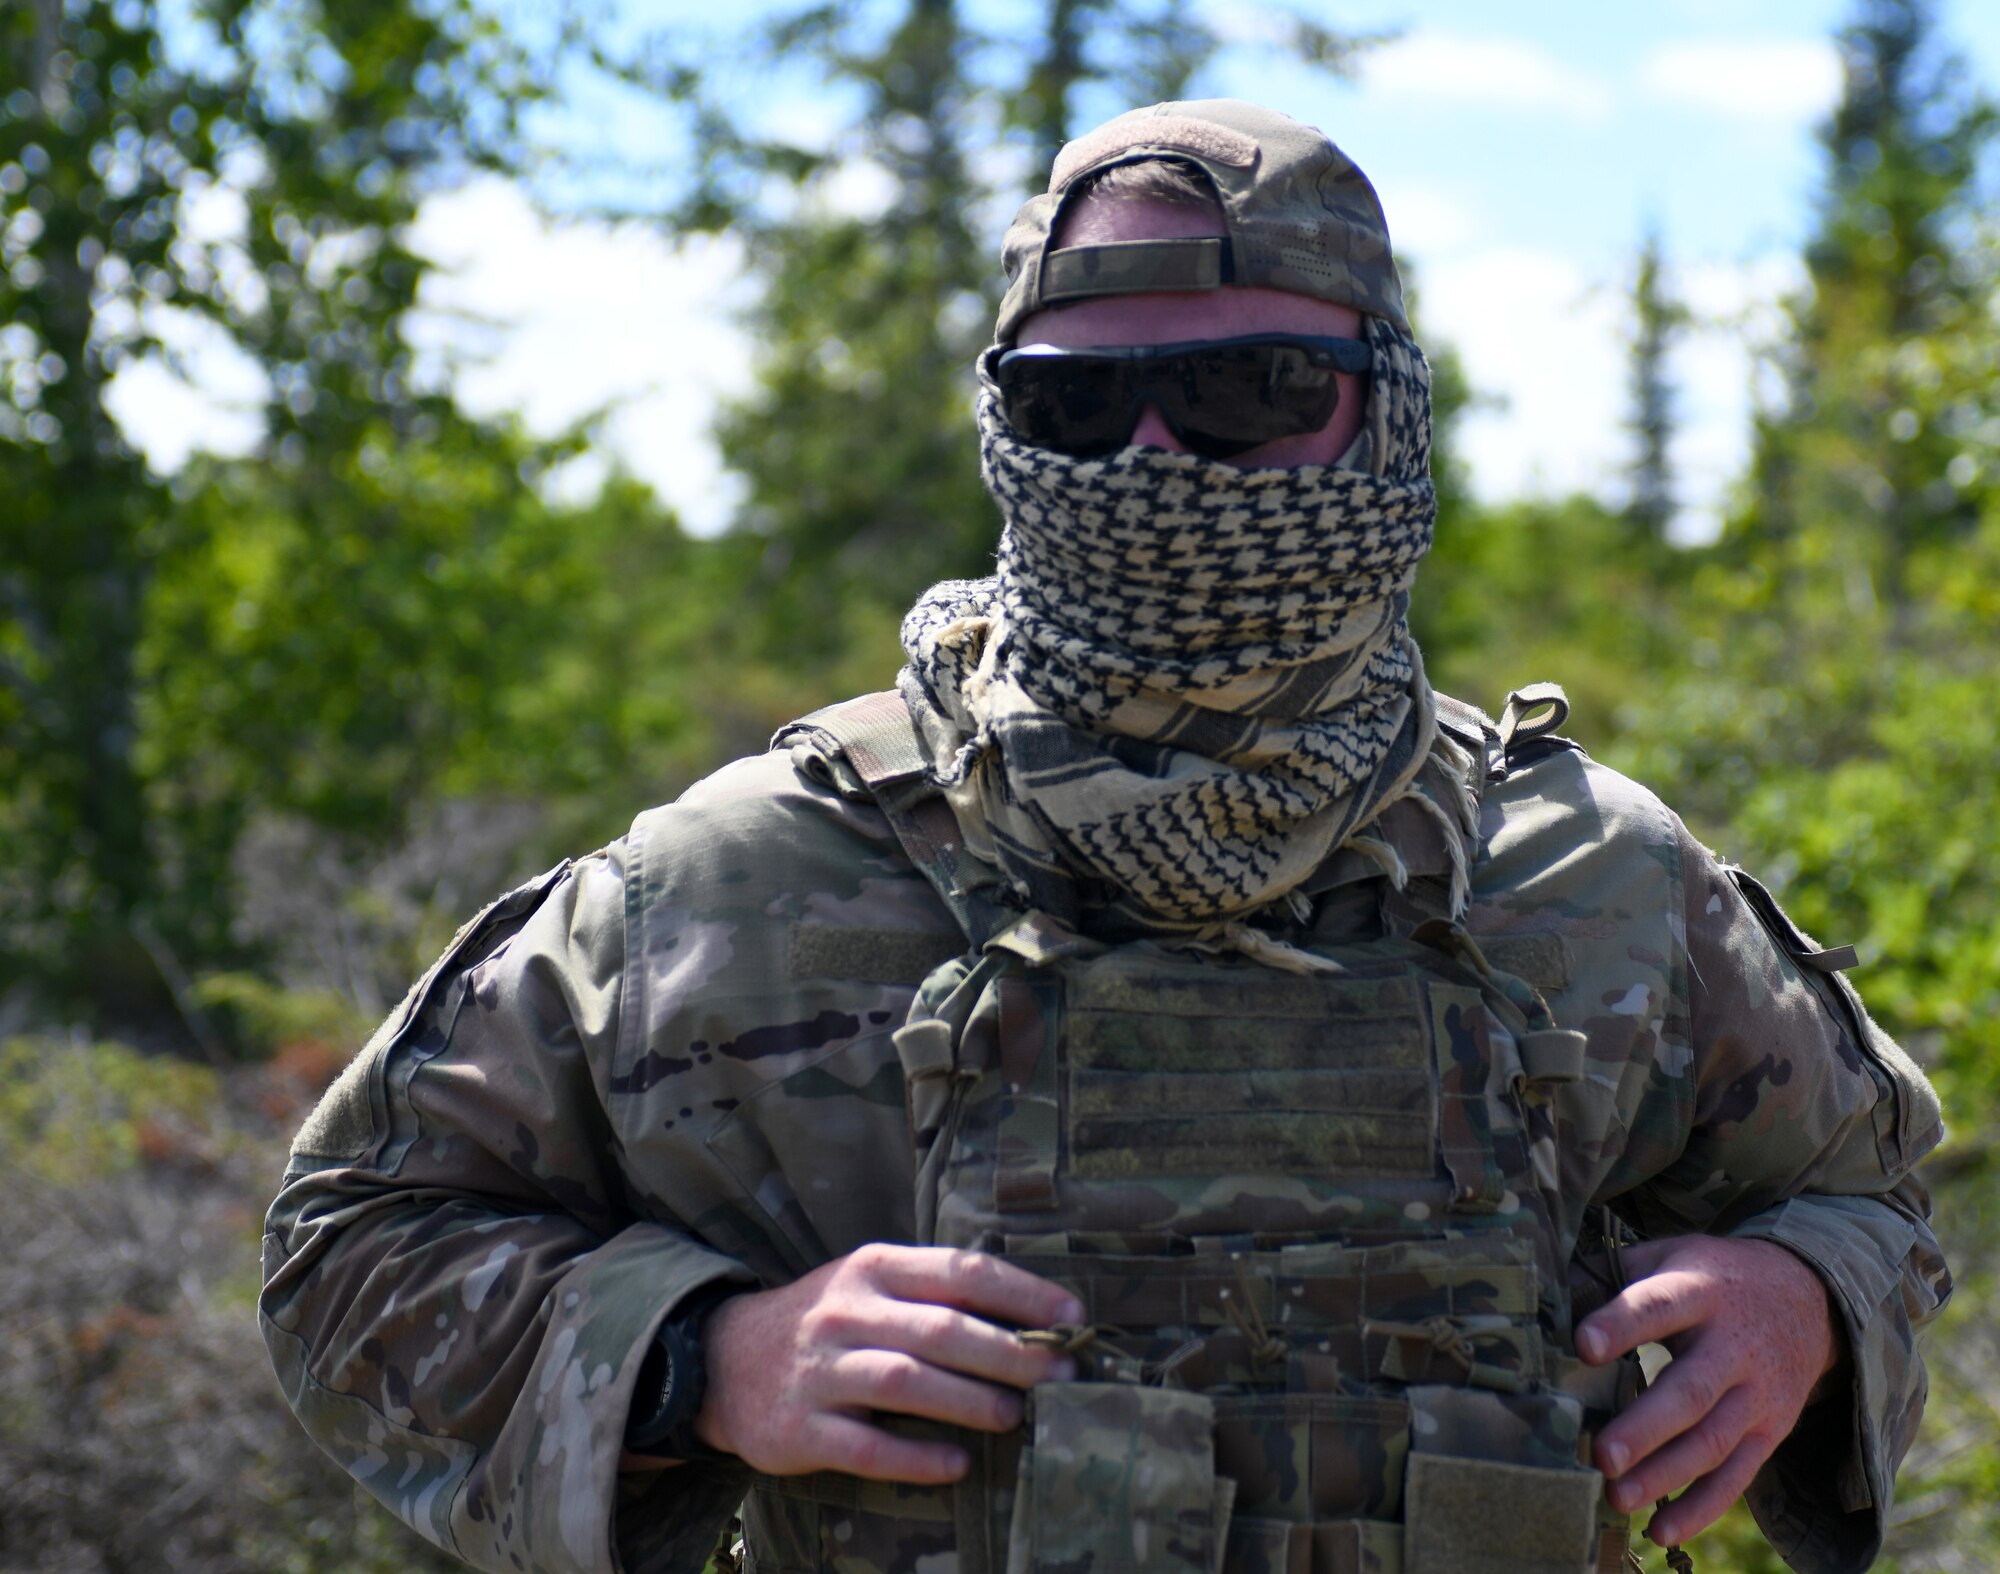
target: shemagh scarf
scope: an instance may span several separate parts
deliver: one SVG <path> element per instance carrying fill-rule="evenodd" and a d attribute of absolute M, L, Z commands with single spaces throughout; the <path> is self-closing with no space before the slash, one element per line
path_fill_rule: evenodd
<path fill-rule="evenodd" d="M 1243 470 L 1193 455 L 1134 447 L 1084 460 L 1016 441 L 1004 422 L 985 362 L 978 410 L 983 478 L 1006 520 L 994 578 L 938 583 L 905 615 L 900 688 L 913 713 L 933 778 L 947 793 L 971 853 L 998 868 L 1016 903 L 1108 936 L 1154 935 L 1261 953 L 1270 949 L 1242 920 L 1296 890 L 1332 851 L 1351 840 L 1399 878 L 1396 854 L 1359 833 L 1393 800 L 1412 795 L 1444 826 L 1454 872 L 1453 912 L 1463 911 L 1474 821 L 1463 753 L 1437 730 L 1432 694 L 1406 622 L 1409 586 L 1434 532 L 1428 365 L 1409 336 L 1372 317 L 1366 321 L 1373 358 L 1363 432 L 1340 466 Z M 1427 762 L 1443 766 L 1446 791 L 1412 789 Z"/>

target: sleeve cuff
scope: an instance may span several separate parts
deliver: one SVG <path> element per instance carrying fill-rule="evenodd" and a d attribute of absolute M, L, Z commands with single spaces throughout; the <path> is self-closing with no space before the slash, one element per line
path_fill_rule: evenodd
<path fill-rule="evenodd" d="M 689 1567 L 701 1567 L 741 1496 L 740 1482 L 729 1497 L 729 1480 L 744 1473 L 732 1467 L 682 1468 L 650 1478 L 651 1491 L 630 1490 L 618 1475 L 624 1432 L 641 1366 L 657 1326 L 686 1296 L 729 1280 L 754 1289 L 755 1282 L 743 1265 L 663 1226 L 636 1223 L 578 1262 L 548 1293 L 540 1349 L 519 1402 L 453 1514 L 461 1554 L 497 1570 L 525 1551 L 531 1566 L 571 1574 L 615 1574 L 628 1565 L 619 1556 L 629 1537 L 622 1517 L 632 1513 L 647 1526 L 645 1544 L 699 1550 Z"/>
<path fill-rule="evenodd" d="M 1794 1569 L 1816 1574 L 1860 1574 L 1872 1565 L 1883 1543 L 1896 1460 L 1889 1457 L 1873 1418 L 1899 1399 L 1885 1392 L 1893 1378 L 1876 1347 L 1885 1337 L 1886 1302 L 1899 1291 L 1902 1266 L 1917 1236 L 1908 1219 L 1870 1198 L 1797 1197 L 1752 1216 L 1730 1231 L 1734 1238 L 1766 1240 L 1792 1251 L 1819 1274 L 1842 1326 L 1847 1354 L 1747 1490 L 1745 1499 L 1764 1536 Z"/>

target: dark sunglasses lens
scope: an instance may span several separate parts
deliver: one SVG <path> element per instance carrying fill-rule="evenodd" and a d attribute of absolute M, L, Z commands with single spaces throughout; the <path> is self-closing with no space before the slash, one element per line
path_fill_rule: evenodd
<path fill-rule="evenodd" d="M 1029 443 L 1080 456 L 1108 453 L 1125 444 L 1132 426 L 1129 365 L 1084 357 L 1027 356 L 1003 361 L 998 376 L 1006 418 L 1015 435 Z"/>
<path fill-rule="evenodd" d="M 1275 439 L 1315 431 L 1331 418 L 1339 395 L 1334 371 L 1294 344 L 1225 345 L 1155 357 L 1095 357 L 1086 352 L 1063 354 L 1010 354 L 997 369 L 1006 417 L 1016 435 L 1028 442 L 1078 456 L 1100 456 L 1127 444 L 1143 403 L 1157 404 L 1172 429 L 1193 452 L 1209 458 L 1230 458 Z"/>
<path fill-rule="evenodd" d="M 1179 356 L 1181 397 L 1178 426 L 1191 447 L 1212 457 L 1229 457 L 1266 442 L 1317 430 L 1331 418 L 1339 397 L 1334 368 L 1315 364 L 1302 349 L 1283 345 L 1221 347 Z"/>

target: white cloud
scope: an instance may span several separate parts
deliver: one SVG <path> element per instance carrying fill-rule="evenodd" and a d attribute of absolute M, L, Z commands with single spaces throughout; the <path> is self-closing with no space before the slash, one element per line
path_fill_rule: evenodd
<path fill-rule="evenodd" d="M 547 435 L 609 405 L 603 440 L 627 468 L 656 488 L 694 532 L 711 533 L 729 522 L 738 487 L 724 472 L 707 428 L 717 401 L 748 390 L 749 346 L 731 317 L 741 300 L 742 248 L 731 238 L 698 239 L 675 246 L 651 228 L 586 221 L 550 222 L 536 213 L 517 188 L 489 179 L 427 202 L 411 235 L 414 247 L 441 265 L 426 281 L 420 314 L 410 329 L 435 366 L 454 365 L 453 386 L 463 407 L 482 416 L 517 410 L 531 431 Z M 599 467 L 587 466 L 569 479 L 576 491 Z"/>
<path fill-rule="evenodd" d="M 1736 119 L 1787 124 L 1810 120 L 1830 110 L 1842 88 L 1842 68 L 1833 43 L 1822 39 L 1712 37 L 1677 41 L 1654 48 L 1641 63 L 1637 77 L 1641 91 L 1655 102 L 1683 105 Z"/>
<path fill-rule="evenodd" d="M 1617 426 L 1623 368 L 1621 304 L 1614 290 L 1595 287 L 1573 260 L 1557 252 L 1519 247 L 1493 247 L 1440 261 L 1423 273 L 1423 312 L 1427 331 L 1458 350 L 1475 391 L 1505 402 L 1503 407 L 1479 408 L 1466 417 L 1459 438 L 1479 495 L 1486 500 L 1604 490 L 1622 457 Z"/>
<path fill-rule="evenodd" d="M 1440 189 L 1406 183 L 1397 186 L 1387 213 L 1394 248 L 1399 255 L 1422 255 L 1427 257 L 1458 249 L 1476 238 L 1484 227 L 1481 215 L 1467 202 Z"/>
<path fill-rule="evenodd" d="M 493 178 L 427 201 L 413 227 L 410 243 L 440 266 L 427 280 L 407 329 L 430 376 L 449 379 L 462 406 L 478 417 L 517 411 L 531 431 L 549 436 L 597 410 L 609 410 L 602 429 L 604 452 L 564 468 L 551 486 L 562 497 L 589 495 L 614 458 L 655 488 L 693 532 L 711 534 L 728 524 L 741 484 L 725 473 L 708 430 L 717 403 L 749 389 L 749 346 L 732 319 L 743 299 L 741 246 L 731 239 L 696 240 L 676 247 L 649 228 L 580 221 L 550 223 L 512 186 Z M 263 434 L 261 404 L 268 392 L 262 372 L 221 330 L 184 312 L 157 319 L 186 376 L 155 355 L 133 360 L 113 380 L 107 399 L 115 419 L 157 472 L 172 473 L 195 451 L 247 454 Z M 226 203 L 214 201 L 207 215 L 220 233 L 232 222 Z"/>
<path fill-rule="evenodd" d="M 1591 278 L 1569 258 L 1552 251 L 1497 246 L 1439 260 L 1423 272 L 1426 331 L 1458 350 L 1475 391 L 1504 403 L 1471 411 L 1460 430 L 1459 443 L 1479 497 L 1489 502 L 1587 491 L 1618 505 L 1632 442 L 1623 425 L 1627 411 L 1627 308 L 1624 278 Z M 1706 264 L 1669 275 L 1669 286 L 1691 309 L 1695 320 L 1676 345 L 1667 370 L 1678 392 L 1674 465 L 1683 512 L 1675 534 L 1688 540 L 1712 539 L 1749 458 L 1752 371 L 1756 348 L 1776 336 L 1775 302 L 1799 281 L 1796 259 L 1775 254 L 1743 264 Z"/>
<path fill-rule="evenodd" d="M 1428 98 L 1466 107 L 1529 110 L 1589 121 L 1600 120 L 1612 109 L 1613 95 L 1604 79 L 1570 68 L 1545 49 L 1518 39 L 1421 29 L 1364 54 L 1359 69 L 1365 87 L 1407 99 Z"/>
<path fill-rule="evenodd" d="M 1720 530 L 1732 490 L 1746 472 L 1750 457 L 1752 403 L 1751 386 L 1760 348 L 1775 343 L 1782 329 L 1777 303 L 1803 281 L 1798 258 L 1788 254 L 1772 254 L 1741 264 L 1705 264 L 1687 269 L 1668 283 L 1692 311 L 1694 320 L 1672 357 L 1669 369 L 1679 391 L 1679 431 L 1672 455 L 1684 510 L 1675 534 L 1690 541 L 1711 540 Z"/>

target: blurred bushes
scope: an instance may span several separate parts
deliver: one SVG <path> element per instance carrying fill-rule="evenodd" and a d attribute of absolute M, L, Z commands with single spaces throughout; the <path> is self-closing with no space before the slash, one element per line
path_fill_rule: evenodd
<path fill-rule="evenodd" d="M 281 1169 L 285 1135 L 330 1068 L 283 1055 L 266 1070 L 230 1072 L 139 1053 L 115 1042 L 19 1037 L 0 1044 L 0 1569 L 10 1574 L 274 1574 L 384 1574 L 459 1568 L 381 1511 L 303 1436 L 277 1394 L 254 1321 L 262 1202 Z"/>

